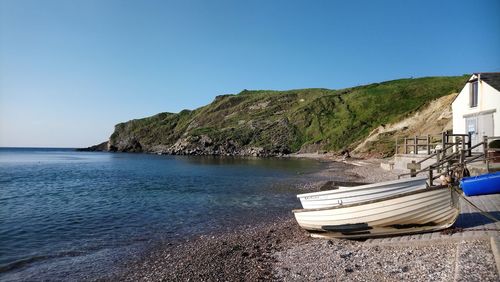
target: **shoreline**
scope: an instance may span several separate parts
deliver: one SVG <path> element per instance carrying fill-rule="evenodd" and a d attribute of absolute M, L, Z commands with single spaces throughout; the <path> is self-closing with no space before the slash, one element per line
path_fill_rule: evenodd
<path fill-rule="evenodd" d="M 465 269 L 479 269 L 483 272 L 473 271 L 460 273 L 462 280 L 497 281 L 498 277 L 489 241 L 479 240 L 440 242 L 406 245 L 367 245 L 360 241 L 337 239 L 326 240 L 310 238 L 307 233 L 299 227 L 291 213 L 268 218 L 259 224 L 240 226 L 231 231 L 199 236 L 174 243 L 164 242 L 151 247 L 144 257 L 127 265 L 126 270 L 118 276 L 104 277 L 104 280 L 149 281 L 165 280 L 184 281 L 192 280 L 213 281 L 255 281 L 260 280 L 285 281 L 364 280 L 368 281 L 383 280 L 394 281 L 407 280 L 411 281 L 434 280 L 457 280 L 459 265 Z M 383 171 L 379 165 L 381 160 L 371 159 L 352 159 L 345 162 L 341 172 L 346 179 L 368 182 L 397 179 L 397 173 Z M 338 178 L 339 166 L 330 165 L 315 174 L 326 180 L 334 175 Z M 309 154 L 292 157 L 313 158 L 323 162 L 337 162 L 332 156 Z M 318 191 L 324 181 L 317 181 L 303 188 L 308 191 Z M 461 253 L 464 249 L 468 251 L 460 261 Z"/>

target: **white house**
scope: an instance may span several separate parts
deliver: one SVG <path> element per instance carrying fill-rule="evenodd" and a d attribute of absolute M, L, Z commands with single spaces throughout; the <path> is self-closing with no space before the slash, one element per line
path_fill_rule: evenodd
<path fill-rule="evenodd" d="M 459 94 L 452 103 L 453 119 L 453 133 L 458 134 L 463 134 L 472 133 L 472 145 L 482 141 L 482 136 L 500 136 L 500 73 L 474 73 Z"/>

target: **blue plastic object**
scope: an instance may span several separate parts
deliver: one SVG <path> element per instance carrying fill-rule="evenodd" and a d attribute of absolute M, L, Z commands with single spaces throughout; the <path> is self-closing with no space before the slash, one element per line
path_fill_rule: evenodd
<path fill-rule="evenodd" d="M 496 172 L 494 173 L 484 174 L 482 175 L 464 178 L 461 180 L 460 184 L 463 191 L 466 196 L 486 195 L 491 194 L 500 194 L 500 172 Z"/>

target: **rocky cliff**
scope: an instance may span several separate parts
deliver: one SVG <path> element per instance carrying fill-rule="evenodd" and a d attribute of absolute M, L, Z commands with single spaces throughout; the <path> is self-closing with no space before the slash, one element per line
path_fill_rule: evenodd
<path fill-rule="evenodd" d="M 352 149 L 374 130 L 383 124 L 395 123 L 418 111 L 435 99 L 458 91 L 465 83 L 467 76 L 458 77 L 430 77 L 414 79 L 403 79 L 338 90 L 320 89 L 307 89 L 283 91 L 253 91 L 245 90 L 237 94 L 217 96 L 213 102 L 203 107 L 193 110 L 185 110 L 178 113 L 161 113 L 151 117 L 133 120 L 116 125 L 107 145 L 110 151 L 131 152 L 143 152 L 191 155 L 233 155 L 274 156 L 295 152 L 334 151 L 346 148 Z"/>

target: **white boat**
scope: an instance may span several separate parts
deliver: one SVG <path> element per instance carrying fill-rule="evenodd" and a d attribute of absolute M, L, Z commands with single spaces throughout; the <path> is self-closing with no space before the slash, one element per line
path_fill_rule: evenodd
<path fill-rule="evenodd" d="M 339 205 L 331 207 L 314 209 L 302 209 L 293 211 L 298 224 L 304 229 L 310 231 L 314 237 L 337 237 L 360 238 L 424 232 L 444 229 L 453 225 L 459 214 L 458 195 L 448 187 L 439 187 L 408 192 L 380 199 L 346 205 Z"/>
<path fill-rule="evenodd" d="M 364 185 L 349 187 L 338 187 L 340 189 L 302 194 L 297 195 L 304 209 L 320 208 L 357 203 L 372 200 L 383 198 L 394 195 L 426 188 L 426 177 L 420 177 L 418 178 L 414 178 L 390 181 Z"/>

